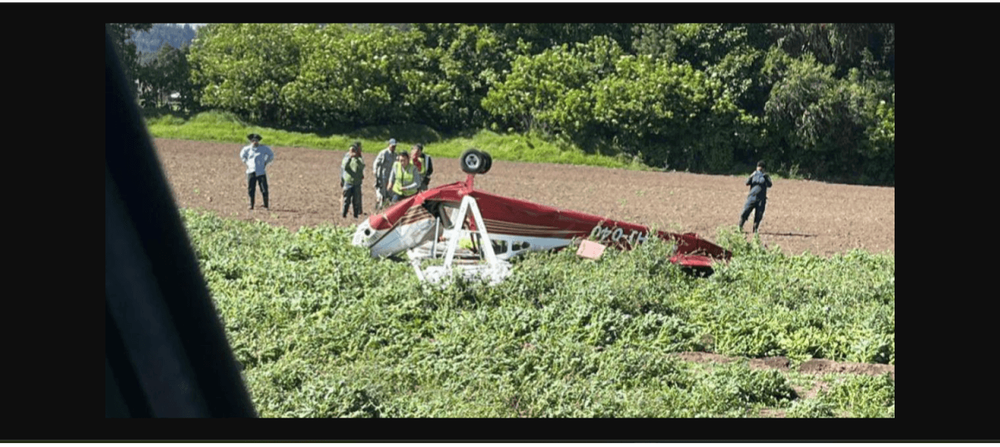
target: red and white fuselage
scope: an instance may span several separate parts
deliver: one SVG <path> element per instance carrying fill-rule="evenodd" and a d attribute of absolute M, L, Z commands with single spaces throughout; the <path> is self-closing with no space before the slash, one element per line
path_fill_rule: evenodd
<path fill-rule="evenodd" d="M 374 257 L 391 256 L 431 242 L 443 234 L 443 229 L 453 227 L 453 222 L 463 197 L 470 196 L 475 199 L 498 259 L 507 260 L 526 251 L 549 250 L 568 246 L 574 238 L 586 239 L 592 236 L 601 243 L 628 249 L 649 238 L 649 227 L 613 220 L 594 215 L 561 209 L 492 194 L 473 188 L 474 175 L 469 174 L 465 182 L 458 182 L 430 189 L 395 204 L 382 213 L 373 215 L 359 225 L 353 239 L 353 245 L 368 247 Z M 675 241 L 678 247 L 670 261 L 686 267 L 710 269 L 713 262 L 731 259 L 731 252 L 692 233 L 680 234 L 658 231 L 654 235 L 661 239 Z M 466 224 L 472 230 L 478 230 L 470 219 Z"/>

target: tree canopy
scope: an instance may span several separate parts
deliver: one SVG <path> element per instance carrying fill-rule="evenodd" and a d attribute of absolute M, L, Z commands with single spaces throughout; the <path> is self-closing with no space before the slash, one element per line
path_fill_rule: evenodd
<path fill-rule="evenodd" d="M 234 113 L 252 123 L 300 130 L 331 131 L 378 125 L 420 123 L 444 132 L 490 128 L 501 131 L 530 132 L 566 141 L 592 151 L 637 159 L 651 166 L 723 174 L 766 158 L 779 170 L 819 179 L 880 184 L 894 184 L 894 24 L 786 23 L 544 24 L 435 24 L 212 24 L 199 28 L 187 49 L 182 41 L 193 31 L 189 27 L 143 24 L 114 24 L 124 32 L 132 30 L 144 50 L 162 42 L 144 61 L 146 83 L 162 90 L 183 91 L 189 111 L 210 107 Z"/>

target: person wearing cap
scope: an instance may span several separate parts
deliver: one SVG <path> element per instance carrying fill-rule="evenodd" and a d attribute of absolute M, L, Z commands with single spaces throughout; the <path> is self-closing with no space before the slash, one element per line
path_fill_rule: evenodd
<path fill-rule="evenodd" d="M 423 148 L 422 144 L 417 144 L 412 147 L 411 154 L 411 159 L 413 164 L 417 169 L 421 177 L 421 184 L 418 189 L 418 191 L 425 191 L 429 188 L 430 176 L 433 172 L 433 166 L 431 157 L 423 153 Z"/>
<path fill-rule="evenodd" d="M 351 152 L 350 148 L 357 147 L 360 153 L 361 152 L 362 144 L 359 140 L 352 143 L 349 149 L 344 155 L 341 165 L 341 175 L 340 186 L 344 188 L 345 182 L 345 172 L 344 165 L 351 156 Z"/>
<path fill-rule="evenodd" d="M 390 139 L 388 146 L 377 154 L 373 163 L 373 172 L 375 179 L 376 207 L 380 209 L 384 205 L 384 201 L 389 198 L 389 191 L 387 187 L 390 174 L 397 157 L 396 147 L 397 143 L 395 139 Z"/>
<path fill-rule="evenodd" d="M 342 217 L 346 219 L 348 208 L 353 202 L 353 213 L 355 220 L 362 212 L 362 183 L 364 175 L 364 162 L 361 156 L 361 149 L 360 144 L 350 146 L 349 157 L 342 162 L 343 202 Z"/>
<path fill-rule="evenodd" d="M 268 197 L 269 193 L 266 175 L 266 169 L 274 160 L 274 152 L 267 146 L 259 144 L 262 138 L 259 134 L 251 133 L 246 137 L 251 143 L 241 149 L 240 158 L 246 166 L 246 173 L 248 189 L 248 193 L 250 201 L 249 209 L 254 209 L 256 185 L 259 185 L 263 199 L 263 205 L 264 209 L 269 209 L 269 204 Z"/>
<path fill-rule="evenodd" d="M 387 184 L 391 193 L 391 202 L 395 203 L 416 194 L 421 183 L 420 174 L 416 167 L 409 162 L 409 154 L 402 150 L 397 157 L 398 161 L 394 163 Z"/>
<path fill-rule="evenodd" d="M 765 173 L 765 165 L 764 161 L 759 161 L 755 172 L 751 174 L 746 183 L 751 188 L 742 212 L 740 217 L 739 226 L 740 231 L 743 232 L 743 227 L 751 211 L 754 210 L 754 219 L 753 232 L 757 234 L 759 225 L 763 217 L 767 199 L 766 195 L 767 191 L 772 185 L 769 175 Z"/>

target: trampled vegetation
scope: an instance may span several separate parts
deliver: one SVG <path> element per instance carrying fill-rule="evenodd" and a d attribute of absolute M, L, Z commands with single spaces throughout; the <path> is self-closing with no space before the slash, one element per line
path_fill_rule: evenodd
<path fill-rule="evenodd" d="M 268 417 L 755 417 L 765 408 L 779 410 L 793 417 L 894 417 L 894 381 L 888 377 L 844 376 L 828 379 L 832 386 L 808 400 L 791 389 L 795 379 L 774 370 L 753 370 L 745 363 L 702 365 L 685 363 L 667 354 L 686 351 L 707 351 L 746 357 L 784 355 L 797 362 L 812 357 L 842 361 L 894 363 L 894 256 L 855 251 L 833 257 L 787 256 L 775 249 L 767 250 L 735 233 L 721 232 L 716 240 L 734 252 L 734 260 L 707 279 L 691 277 L 667 261 L 670 245 L 655 240 L 629 252 L 608 251 L 597 261 L 582 261 L 571 251 L 531 254 L 515 261 L 515 274 L 497 286 L 456 281 L 442 290 L 420 283 L 407 263 L 371 259 L 366 250 L 349 245 L 350 228 L 305 227 L 294 233 L 282 228 L 181 210 L 204 276 L 259 413 Z"/>

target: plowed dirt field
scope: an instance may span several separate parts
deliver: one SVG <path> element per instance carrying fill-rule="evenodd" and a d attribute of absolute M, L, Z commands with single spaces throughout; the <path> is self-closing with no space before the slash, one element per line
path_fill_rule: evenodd
<path fill-rule="evenodd" d="M 746 177 L 701 175 L 678 172 L 643 172 L 592 167 L 514 162 L 495 159 L 489 174 L 476 176 L 476 188 L 501 195 L 679 232 L 693 232 L 714 241 L 718 227 L 736 225 L 747 194 Z M 212 211 L 224 217 L 264 221 L 294 229 L 326 223 L 342 226 L 358 223 L 353 217 L 340 218 L 339 166 L 345 152 L 272 146 L 277 158 L 268 171 L 270 210 L 261 210 L 262 199 L 257 191 L 257 209 L 249 210 L 244 166 L 238 156 L 243 144 L 164 139 L 153 140 L 178 206 Z M 767 246 L 780 246 L 788 254 L 810 253 L 827 256 L 857 248 L 873 252 L 894 251 L 894 187 L 871 187 L 774 178 L 759 236 Z M 435 157 L 431 188 L 466 179 L 457 159 Z M 375 154 L 365 152 L 366 174 L 363 201 L 365 213 L 373 211 L 374 197 L 372 166 Z M 748 232 L 752 226 L 752 216 L 743 229 Z M 426 152 L 434 157 L 432 146 Z"/>

